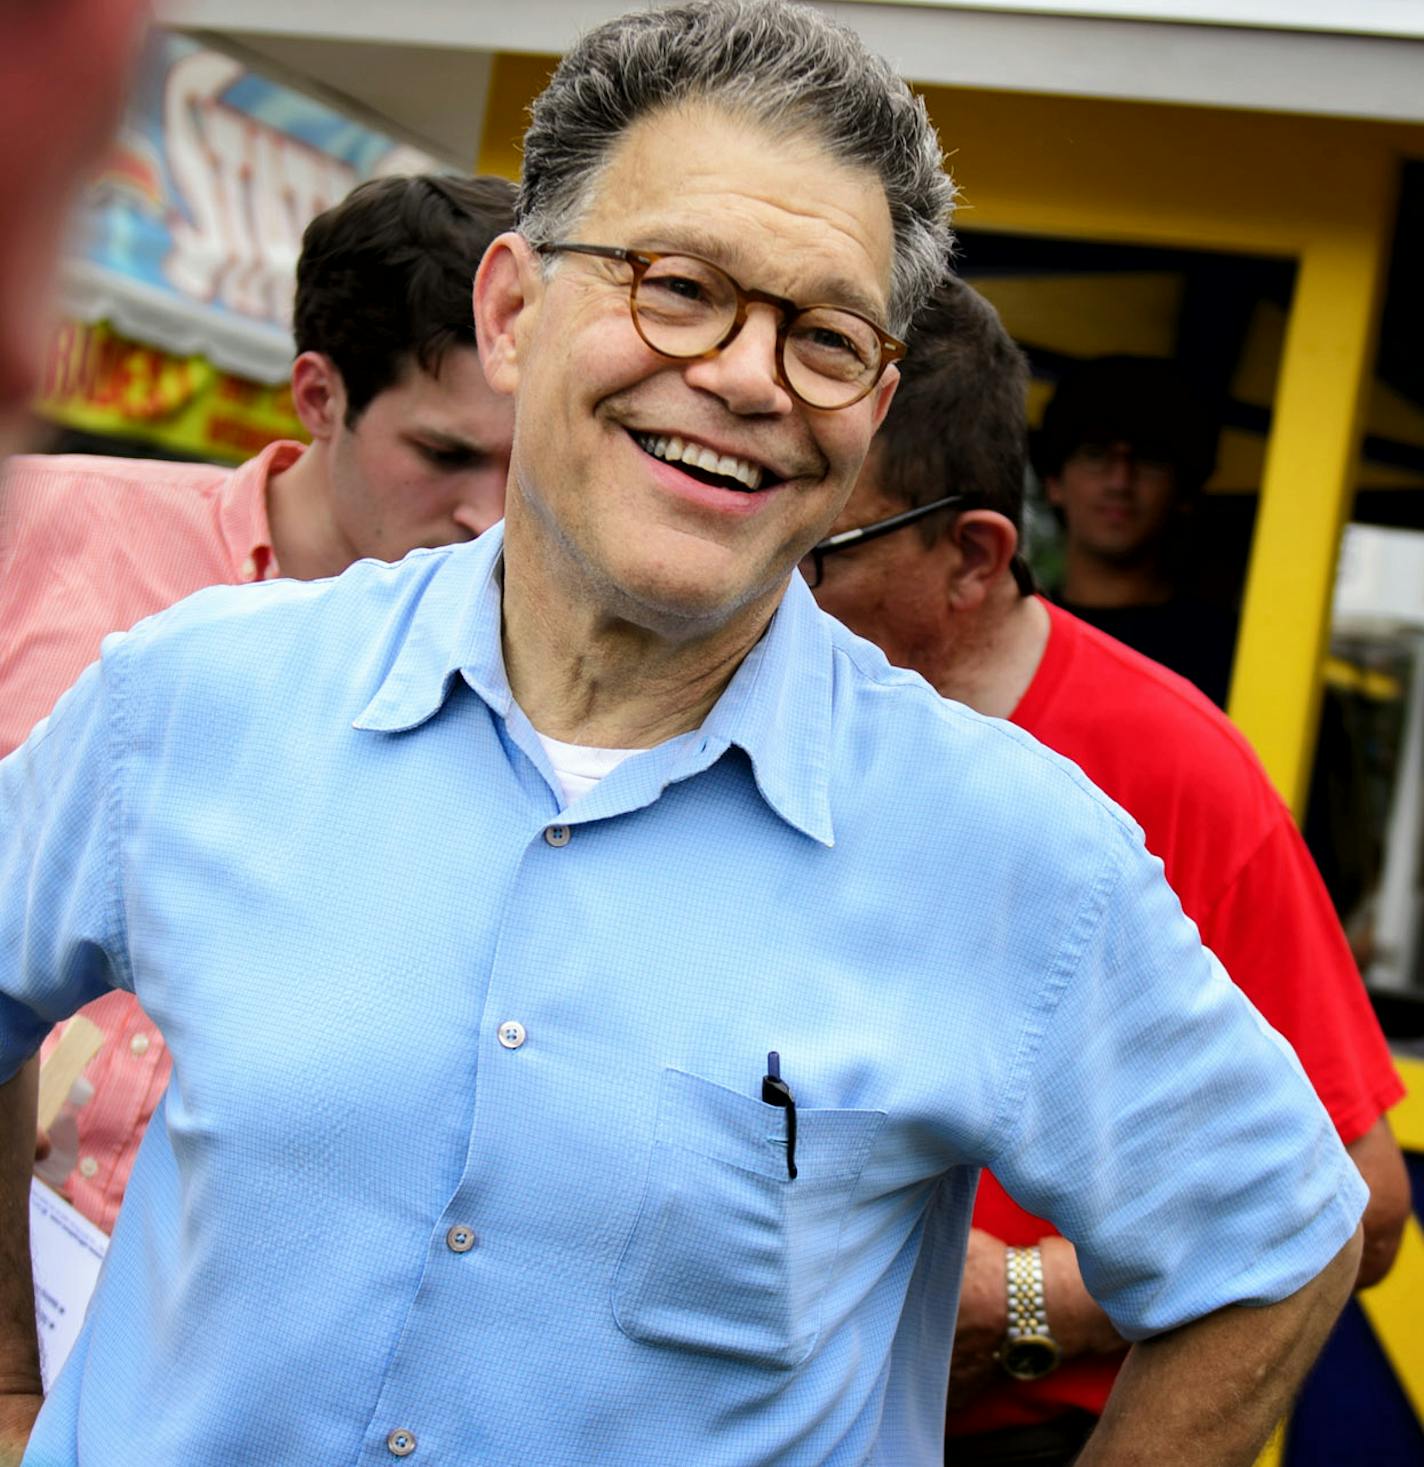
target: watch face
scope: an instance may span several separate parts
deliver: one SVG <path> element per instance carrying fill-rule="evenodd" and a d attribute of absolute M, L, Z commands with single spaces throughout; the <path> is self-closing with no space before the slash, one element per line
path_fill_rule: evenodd
<path fill-rule="evenodd" d="M 1045 1336 L 1027 1335 L 1005 1342 L 1000 1351 L 1000 1362 L 1007 1373 L 1019 1380 L 1036 1380 L 1048 1374 L 1061 1362 L 1061 1350 L 1055 1341 Z"/>

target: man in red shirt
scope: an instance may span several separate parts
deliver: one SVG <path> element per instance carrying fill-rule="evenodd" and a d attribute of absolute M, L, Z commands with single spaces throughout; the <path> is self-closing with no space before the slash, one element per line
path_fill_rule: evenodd
<path fill-rule="evenodd" d="M 426 176 L 380 179 L 363 185 L 307 227 L 297 271 L 292 397 L 313 443 L 277 442 L 239 468 L 74 456 L 13 458 L 0 481 L 0 757 L 18 745 L 99 651 L 100 639 L 211 583 L 334 576 L 360 557 L 397 560 L 413 548 L 473 538 L 501 516 L 513 424 L 509 401 L 489 389 L 476 352 L 471 309 L 472 276 L 488 242 L 511 226 L 514 187 L 502 179 Z M 86 1073 L 95 1095 L 76 1114 L 77 1142 L 63 1186 L 77 1207 L 106 1231 L 112 1228 L 142 1132 L 167 1082 L 169 1062 L 160 1036 L 130 996 L 115 992 L 85 1011 L 106 1037 Z"/>
<path fill-rule="evenodd" d="M 1010 719 L 1074 762 L 1136 818 L 1203 939 L 1268 1020 L 1289 1039 L 1371 1189 L 1359 1285 L 1378 1281 L 1392 1261 L 1409 1205 L 1405 1169 L 1384 1114 L 1403 1092 L 1330 902 L 1291 818 L 1246 740 L 1191 684 L 1037 596 L 1017 554 L 1025 462 L 1025 362 L 986 301 L 954 280 L 916 322 L 896 398 L 836 531 L 803 565 L 823 607 L 881 646 L 892 661 L 916 669 L 941 692 L 992 716 Z M 981 1184 L 956 1330 L 946 1460 L 956 1463 L 1067 1463 L 1106 1402 L 1124 1347 L 1082 1285 L 1071 1244 L 1022 1211 L 987 1174 Z"/>

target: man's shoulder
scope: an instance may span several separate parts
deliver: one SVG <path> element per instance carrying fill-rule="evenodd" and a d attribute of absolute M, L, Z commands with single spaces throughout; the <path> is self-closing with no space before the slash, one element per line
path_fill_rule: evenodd
<path fill-rule="evenodd" d="M 835 725 L 843 756 L 853 769 L 874 769 L 877 779 L 901 784 L 923 811 L 951 812 L 956 825 L 967 824 L 1032 839 L 1038 849 L 1067 847 L 1087 839 L 1100 842 L 1111 832 L 1135 842 L 1141 837 L 1136 820 L 1095 785 L 1074 762 L 1007 720 L 986 716 L 941 695 L 917 673 L 889 664 L 880 650 L 836 623 L 832 646 L 837 667 Z"/>
<path fill-rule="evenodd" d="M 185 692 L 217 697 L 245 686 L 284 689 L 295 699 L 306 689 L 324 697 L 336 686 L 349 687 L 358 698 L 363 688 L 375 689 L 402 643 L 420 603 L 447 564 L 454 547 L 414 551 L 399 563 L 359 560 L 337 577 L 311 581 L 277 580 L 241 585 L 218 584 L 198 591 L 105 643 L 106 656 L 143 667 L 144 677 L 166 685 L 177 676 Z"/>
<path fill-rule="evenodd" d="M 145 536 L 171 560 L 180 541 L 191 541 L 195 535 L 204 546 L 217 536 L 217 505 L 234 471 L 217 465 L 82 455 L 20 455 L 7 461 L 0 475 L 0 560 L 22 555 L 66 557 L 113 550 L 115 544 L 134 543 Z"/>
<path fill-rule="evenodd" d="M 6 462 L 3 473 L 6 494 L 31 495 L 44 502 L 56 495 L 90 491 L 130 495 L 163 494 L 176 489 L 191 493 L 215 492 L 227 481 L 233 469 L 213 464 L 151 459 L 133 459 L 80 454 L 52 455 L 34 454 L 14 456 Z"/>
<path fill-rule="evenodd" d="M 1223 784 L 1253 785 L 1267 780 L 1253 747 L 1228 716 L 1186 678 L 1075 617 L 1076 642 L 1071 661 L 1049 707 L 1023 726 L 1050 741 L 1057 731 L 1094 750 L 1131 749 L 1133 762 L 1153 781 L 1178 776 L 1214 789 Z M 1057 617 L 1070 615 L 1058 607 Z"/>
<path fill-rule="evenodd" d="M 1149 846 L 1166 860 L 1174 884 L 1189 880 L 1188 871 L 1196 871 L 1209 886 L 1220 880 L 1288 815 L 1251 744 L 1227 716 L 1186 679 L 1083 622 L 1073 620 L 1071 653 L 1062 664 L 1039 670 L 1051 690 L 1040 700 L 1032 687 L 1014 718 L 1022 727 L 1070 759 L 1144 827 Z M 1057 608 L 1055 619 L 1069 615 Z"/>

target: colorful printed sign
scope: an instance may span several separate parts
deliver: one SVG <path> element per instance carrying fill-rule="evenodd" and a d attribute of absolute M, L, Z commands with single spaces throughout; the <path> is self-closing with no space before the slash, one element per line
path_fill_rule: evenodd
<path fill-rule="evenodd" d="M 105 325 L 68 322 L 59 325 L 51 340 L 36 410 L 46 420 L 88 432 L 150 441 L 178 453 L 215 461 L 241 462 L 275 439 L 306 437 L 292 406 L 289 384 L 264 385 L 223 373 L 203 356 L 178 357 L 119 336 Z"/>
<path fill-rule="evenodd" d="M 158 35 L 135 88 L 122 132 L 108 161 L 88 190 L 70 273 L 69 314 L 108 319 L 122 332 L 184 355 L 198 349 L 232 371 L 277 381 L 289 367 L 293 274 L 303 230 L 313 216 L 342 199 L 360 181 L 375 176 L 433 169 L 435 161 L 292 90 L 252 74 L 234 59 L 180 37 Z"/>

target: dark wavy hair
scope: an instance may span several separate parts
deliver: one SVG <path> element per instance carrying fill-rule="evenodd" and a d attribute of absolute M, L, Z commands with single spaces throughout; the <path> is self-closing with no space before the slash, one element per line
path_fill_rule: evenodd
<path fill-rule="evenodd" d="M 905 499 L 911 507 L 956 493 L 972 496 L 977 506 L 1001 512 L 1021 529 L 1027 452 L 1025 408 L 1028 374 L 1026 358 L 1003 326 L 994 307 L 962 279 L 951 276 L 914 320 L 898 386 L 886 419 L 872 445 L 882 488 Z"/>
<path fill-rule="evenodd" d="M 1076 363 L 1062 377 L 1033 440 L 1034 467 L 1041 479 L 1059 475 L 1066 460 L 1084 444 L 1130 443 L 1139 455 L 1173 465 L 1178 498 L 1188 498 L 1199 491 L 1213 472 L 1217 451 L 1218 427 L 1202 399 L 1180 368 L 1168 359 L 1123 354 L 1100 357 Z"/>
<path fill-rule="evenodd" d="M 501 178 L 421 175 L 380 178 L 360 185 L 339 204 L 318 215 L 307 227 L 297 268 L 294 326 L 296 350 L 322 352 L 341 372 L 348 403 L 347 424 L 352 426 L 373 398 L 397 383 L 412 364 L 434 374 L 451 347 L 475 345 L 470 292 L 475 271 L 491 240 L 512 227 L 516 187 Z"/>
<path fill-rule="evenodd" d="M 914 508 L 957 493 L 970 499 L 965 508 L 987 508 L 1004 515 L 1022 532 L 1027 453 L 1026 398 L 1029 371 L 1026 357 L 1007 332 L 993 306 L 960 277 L 948 277 L 914 319 L 898 387 L 885 420 L 870 447 L 877 487 Z M 1035 588 L 1026 562 L 1017 553 L 1010 568 L 1021 591 L 1027 594 Z M 942 515 L 930 515 L 919 528 L 926 544 L 932 544 L 945 529 Z"/>

